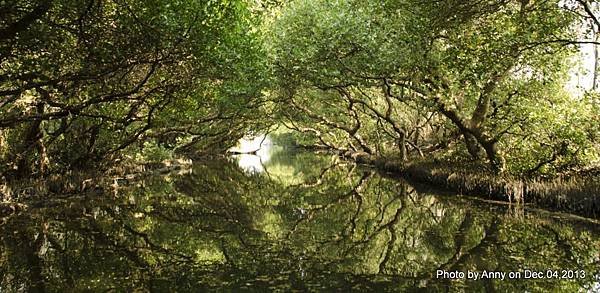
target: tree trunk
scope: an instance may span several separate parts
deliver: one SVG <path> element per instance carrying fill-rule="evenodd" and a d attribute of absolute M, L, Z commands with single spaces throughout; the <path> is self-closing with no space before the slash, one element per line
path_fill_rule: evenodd
<path fill-rule="evenodd" d="M 594 53 L 594 68 L 593 73 L 592 90 L 596 90 L 597 89 L 598 79 L 598 72 L 600 63 L 599 56 L 598 46 L 594 45 L 593 47 Z M 600 38 L 599 39 L 600 34 L 600 31 L 596 31 L 595 34 L 595 41 L 598 41 Z M 600 28 L 597 28 L 597 30 L 600 30 Z"/>
<path fill-rule="evenodd" d="M 397 142 L 400 152 L 400 159 L 401 161 L 405 161 L 407 157 L 406 138 L 405 132 L 400 132 L 400 134 Z"/>
<path fill-rule="evenodd" d="M 480 143 L 484 149 L 486 153 L 486 155 L 493 170 L 494 171 L 500 173 L 504 172 L 505 166 L 505 161 L 503 157 L 499 153 L 497 147 L 497 142 L 485 140 L 481 140 Z"/>
<path fill-rule="evenodd" d="M 16 164 L 19 176 L 26 176 L 30 174 L 34 171 L 35 159 L 32 159 L 32 151 L 33 149 L 37 150 L 38 156 L 38 168 L 41 173 L 45 172 L 48 159 L 47 158 L 46 149 L 42 141 L 43 137 L 41 127 L 42 119 L 32 121 L 24 138 L 21 146 L 17 152 Z M 37 114 L 43 115 L 44 112 L 45 103 L 39 103 L 36 107 Z"/>
<path fill-rule="evenodd" d="M 476 160 L 480 160 L 482 157 L 482 152 L 477 139 L 474 136 L 469 133 L 463 133 L 465 144 L 469 153 L 475 161 Z"/>

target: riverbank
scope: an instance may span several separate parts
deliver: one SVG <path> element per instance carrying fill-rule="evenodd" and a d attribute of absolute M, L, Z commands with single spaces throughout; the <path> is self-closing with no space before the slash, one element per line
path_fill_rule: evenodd
<path fill-rule="evenodd" d="M 88 194 L 101 193 L 107 188 L 114 189 L 137 182 L 144 178 L 159 174 L 166 174 L 175 172 L 180 173 L 188 172 L 192 165 L 192 159 L 176 158 L 158 162 L 138 163 L 133 162 L 117 164 L 107 170 L 91 170 L 73 171 L 66 174 L 55 174 L 42 178 L 24 178 L 0 183 L 0 218 L 28 208 L 27 204 L 34 202 L 42 202 L 47 199 L 65 198 L 82 193 Z"/>
<path fill-rule="evenodd" d="M 381 171 L 390 173 L 420 183 L 424 183 L 461 194 L 511 203 L 520 204 L 530 204 L 540 208 L 556 211 L 565 212 L 589 218 L 600 218 L 600 177 L 596 175 L 558 177 L 549 179 L 541 178 L 519 178 L 511 176 L 498 175 L 486 170 L 484 166 L 473 164 L 452 164 L 447 162 L 427 161 L 402 162 L 374 156 L 361 152 L 337 153 L 344 158 L 363 164 L 371 166 Z"/>

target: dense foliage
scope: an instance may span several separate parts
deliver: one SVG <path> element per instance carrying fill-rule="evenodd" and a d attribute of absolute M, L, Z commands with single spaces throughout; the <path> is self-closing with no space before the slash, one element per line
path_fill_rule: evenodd
<path fill-rule="evenodd" d="M 261 84 L 256 78 L 258 71 L 262 71 L 260 46 L 251 30 L 256 21 L 243 1 L 150 1 L 104 0 L 74 1 L 68 0 L 26 1 L 9 0 L 0 2 L 0 97 L 0 145 L 3 164 L 0 170 L 9 174 L 27 175 L 44 173 L 48 167 L 59 171 L 79 167 L 87 167 L 116 159 L 133 146 L 156 145 L 185 148 L 195 145 L 202 149 L 224 149 L 245 133 L 252 120 L 252 108 L 257 107 Z"/>
<path fill-rule="evenodd" d="M 294 131 L 298 142 L 335 149 L 403 159 L 422 157 L 480 161 L 493 170 L 529 175 L 578 170 L 599 164 L 599 94 L 594 89 L 578 96 L 565 87 L 577 66 L 578 43 L 598 44 L 598 4 L 585 0 L 553 1 L 466 1 L 392 0 L 388 1 L 324 0 L 268 1 L 224 0 L 216 1 L 45 0 L 41 1 L 9 0 L 0 2 L 0 171 L 6 176 L 37 175 L 95 166 L 128 158 L 169 158 L 174 151 L 223 152 L 242 136 L 284 126 Z"/>
<path fill-rule="evenodd" d="M 571 169 L 598 161 L 598 139 L 600 121 L 597 113 L 598 101 L 593 92 L 583 97 L 574 96 L 565 87 L 575 61 L 576 45 L 583 36 L 593 14 L 582 17 L 591 6 L 586 2 L 544 1 L 316 1 L 298 0 L 285 7 L 271 25 L 270 56 L 275 68 L 282 108 L 282 118 L 289 127 L 313 137 L 314 141 L 329 147 L 389 156 L 391 150 L 405 159 L 407 152 L 426 157 L 439 150 L 439 156 L 469 158 L 487 161 L 492 169 L 501 171 L 508 167 L 512 172 L 530 174 Z"/>

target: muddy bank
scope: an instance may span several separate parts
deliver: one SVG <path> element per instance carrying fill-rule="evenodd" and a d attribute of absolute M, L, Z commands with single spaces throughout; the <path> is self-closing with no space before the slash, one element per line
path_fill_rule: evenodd
<path fill-rule="evenodd" d="M 410 162 L 404 163 L 370 155 L 363 152 L 340 152 L 339 155 L 347 159 L 353 160 L 358 163 L 372 166 L 382 171 L 389 172 L 407 179 L 467 195 L 506 202 L 531 204 L 537 207 L 557 211 L 566 212 L 590 218 L 600 218 L 600 176 L 595 175 L 560 177 L 550 179 L 534 178 L 519 178 L 494 174 L 482 166 L 474 164 L 453 164 L 441 162 Z"/>

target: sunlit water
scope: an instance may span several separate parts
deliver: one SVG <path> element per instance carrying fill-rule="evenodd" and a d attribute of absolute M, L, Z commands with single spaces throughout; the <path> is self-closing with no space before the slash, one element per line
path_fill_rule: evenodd
<path fill-rule="evenodd" d="M 239 167 L 248 173 L 261 173 L 265 172 L 265 164 L 269 162 L 273 144 L 271 140 L 268 136 L 263 135 L 253 138 L 244 138 L 239 141 L 238 146 L 231 148 L 230 151 L 242 153 L 234 156 L 237 162 Z"/>
<path fill-rule="evenodd" d="M 201 292 L 213 290 L 230 291 L 352 291 L 402 292 L 424 289 L 428 291 L 571 292 L 594 290 L 594 276 L 598 269 L 600 238 L 599 226 L 593 222 L 576 220 L 556 214 L 535 212 L 463 198 L 397 179 L 383 177 L 372 170 L 362 168 L 334 157 L 291 151 L 273 145 L 257 164 L 251 164 L 240 156 L 229 160 L 196 162 L 192 171 L 181 175 L 171 174 L 151 177 L 116 188 L 107 186 L 76 194 L 59 194 L 60 199 L 29 202 L 30 208 L 23 212 L 4 215 L 0 219 L 0 292 L 48 291 L 53 292 Z M 481 275 L 485 272 L 505 273 L 505 279 L 476 278 L 468 273 Z M 525 278 L 526 272 L 541 272 L 544 278 Z M 461 273 L 466 276 L 451 279 L 446 276 Z M 508 273 L 521 274 L 519 278 L 508 279 Z"/>

